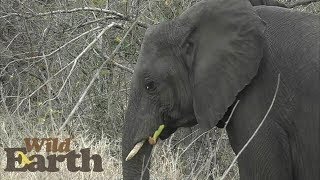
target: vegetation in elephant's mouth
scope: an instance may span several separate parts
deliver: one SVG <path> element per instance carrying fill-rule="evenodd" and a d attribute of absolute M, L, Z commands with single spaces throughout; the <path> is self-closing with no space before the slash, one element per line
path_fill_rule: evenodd
<path fill-rule="evenodd" d="M 148 141 L 150 145 L 155 145 L 157 142 L 157 140 L 165 127 L 165 125 L 160 125 L 159 127 L 154 133 L 152 137 L 149 136 Z M 133 158 L 139 151 L 142 147 L 146 140 L 141 140 L 143 141 L 138 142 L 134 147 L 129 153 L 127 157 L 126 156 L 126 161 L 127 161 Z"/>
<path fill-rule="evenodd" d="M 159 127 L 154 133 L 152 137 L 149 137 L 148 141 L 150 143 L 148 144 L 155 145 L 157 140 L 159 137 L 161 133 L 165 127 L 164 125 L 160 125 Z"/>

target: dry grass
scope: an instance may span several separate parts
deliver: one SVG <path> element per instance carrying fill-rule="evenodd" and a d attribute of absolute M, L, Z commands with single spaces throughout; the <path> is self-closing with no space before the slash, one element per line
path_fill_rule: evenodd
<path fill-rule="evenodd" d="M 111 139 L 104 136 L 98 139 L 91 136 L 85 132 L 76 134 L 71 143 L 70 149 L 79 152 L 80 149 L 85 148 L 90 148 L 90 154 L 99 154 L 103 159 L 103 164 L 104 172 L 71 172 L 67 170 L 66 162 L 58 163 L 59 172 L 5 172 L 4 169 L 6 165 L 6 154 L 3 148 L 8 147 L 25 147 L 23 139 L 27 137 L 36 137 L 40 138 L 47 137 L 58 137 L 62 139 L 69 137 L 66 133 L 58 136 L 54 135 L 43 126 L 39 125 L 33 126 L 27 119 L 16 117 L 11 119 L 15 121 L 13 122 L 7 117 L 2 116 L 0 120 L 1 124 L 1 128 L 0 135 L 1 139 L 0 156 L 0 179 L 2 180 L 9 179 L 7 180 L 16 179 L 80 179 L 120 179 L 121 175 L 121 154 L 120 139 Z M 39 154 L 46 155 L 44 147 L 42 148 Z M 78 164 L 81 163 L 79 160 Z"/>
<path fill-rule="evenodd" d="M 122 175 L 121 164 L 121 152 L 120 139 L 112 139 L 103 135 L 97 139 L 91 132 L 80 132 L 75 133 L 70 149 L 78 151 L 83 148 L 90 148 L 91 154 L 100 154 L 103 160 L 104 172 L 71 172 L 67 170 L 65 162 L 58 164 L 59 172 L 5 172 L 4 169 L 6 166 L 6 153 L 3 149 L 7 147 L 25 147 L 23 139 L 27 137 L 58 137 L 62 139 L 69 137 L 66 133 L 58 136 L 52 133 L 45 126 L 28 122 L 28 119 L 21 117 L 16 117 L 0 116 L 1 127 L 0 134 L 0 180 L 23 179 L 101 179 L 121 179 Z M 196 129 L 190 138 L 186 138 L 187 143 L 180 141 L 185 133 L 181 132 L 164 142 L 158 143 L 153 150 L 152 165 L 150 170 L 152 179 L 167 179 L 171 180 L 186 179 L 207 179 L 210 177 L 220 177 L 227 166 L 233 160 L 233 153 L 228 144 L 226 134 L 222 131 L 218 132 L 211 132 L 199 138 L 192 143 L 203 145 L 198 145 L 188 146 L 193 140 L 201 135 Z M 238 179 L 237 167 L 236 166 L 228 179 Z M 46 155 L 44 147 L 38 154 Z M 183 129 L 180 131 L 189 131 L 189 129 Z M 219 144 L 215 144 L 220 137 Z M 214 139 L 217 135 L 219 135 L 219 138 Z"/>

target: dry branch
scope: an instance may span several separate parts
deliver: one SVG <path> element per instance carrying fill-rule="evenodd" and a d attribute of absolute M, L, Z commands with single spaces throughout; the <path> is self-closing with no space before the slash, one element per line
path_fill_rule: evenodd
<path fill-rule="evenodd" d="M 49 12 L 39 13 L 34 13 L 36 14 L 30 13 L 23 14 L 19 13 L 10 13 L 0 17 L 0 19 L 5 18 L 12 16 L 17 16 L 27 18 L 38 17 L 51 15 L 67 13 L 71 13 L 85 11 L 94 12 L 98 12 L 116 16 L 119 17 L 120 20 L 130 21 L 134 21 L 134 18 L 125 15 L 116 11 L 105 9 L 98 8 L 92 7 L 84 7 L 80 8 L 76 8 L 67 10 L 57 10 Z M 137 24 L 141 27 L 146 28 L 149 26 L 145 23 L 140 21 L 137 21 Z"/>
<path fill-rule="evenodd" d="M 85 53 L 89 51 L 92 47 L 101 37 L 105 32 L 116 25 L 117 24 L 113 22 L 110 24 L 102 30 L 88 46 L 73 60 L 73 64 L 70 71 L 69 72 L 68 76 L 65 79 L 65 80 L 63 84 L 58 92 L 57 96 L 59 96 L 61 92 L 65 86 L 70 77 L 72 73 L 75 68 L 78 61 Z"/>
<path fill-rule="evenodd" d="M 132 74 L 133 74 L 134 70 L 131 69 L 118 63 L 113 61 L 110 61 L 107 63 L 115 66 Z M 106 61 L 108 59 L 110 58 L 108 57 L 102 53 L 98 51 L 95 51 L 98 56 Z"/>
<path fill-rule="evenodd" d="M 17 108 L 13 111 L 13 115 L 16 112 L 26 99 L 27 99 L 31 97 L 43 87 L 51 81 L 53 80 L 53 78 L 59 74 L 72 64 L 75 62 L 73 61 L 71 61 L 71 62 L 67 64 L 67 65 L 62 68 L 57 72 L 49 78 L 48 78 L 46 82 L 45 82 L 41 85 L 35 90 L 23 99 L 20 102 L 18 106 L 17 104 Z M 119 27 L 119 24 L 115 23 L 110 23 L 114 26 L 118 25 Z"/>
<path fill-rule="evenodd" d="M 94 82 L 98 77 L 101 71 L 106 64 L 111 60 L 112 60 L 116 53 L 118 52 L 124 41 L 128 35 L 132 30 L 133 28 L 137 23 L 137 21 L 135 21 L 131 26 L 127 32 L 125 34 L 118 45 L 116 47 L 108 59 L 102 63 L 102 65 L 98 68 L 96 72 L 92 78 L 89 84 L 85 89 L 78 101 L 70 113 L 65 121 L 61 127 L 60 126 L 59 132 L 61 132 L 71 119 L 72 118 L 74 114 L 77 110 L 84 99 L 89 90 L 92 86 Z"/>
<path fill-rule="evenodd" d="M 292 8 L 297 6 L 301 6 L 310 4 L 315 2 L 319 2 L 319 0 L 300 0 L 302 1 L 298 1 L 291 4 L 287 4 L 287 7 Z"/>
<path fill-rule="evenodd" d="M 0 73 L 0 75 L 2 75 L 4 70 L 10 65 L 17 62 L 25 60 L 29 60 L 41 58 L 46 58 L 51 56 L 60 51 L 65 47 L 75 41 L 81 37 L 83 37 L 83 36 L 88 34 L 89 33 L 97 30 L 103 28 L 99 26 L 97 27 L 96 27 L 85 32 L 72 39 L 58 48 L 48 54 L 44 54 L 40 56 L 26 57 L 27 58 L 16 59 L 12 61 L 11 61 L 3 67 Z"/>

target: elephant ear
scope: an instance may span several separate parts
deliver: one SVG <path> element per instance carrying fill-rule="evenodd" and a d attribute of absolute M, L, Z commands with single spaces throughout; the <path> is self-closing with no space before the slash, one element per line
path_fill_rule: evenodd
<path fill-rule="evenodd" d="M 185 28 L 184 33 L 186 38 L 183 41 L 182 46 L 185 51 L 186 56 L 185 60 L 191 76 L 191 85 L 193 89 L 193 106 L 196 118 L 201 128 L 207 130 L 215 126 L 235 100 L 237 95 L 250 81 L 256 75 L 263 52 L 263 33 L 265 28 L 265 24 L 254 11 L 248 0 L 238 0 L 208 1 L 204 0 L 191 8 L 181 16 L 178 21 L 182 22 L 180 26 Z"/>

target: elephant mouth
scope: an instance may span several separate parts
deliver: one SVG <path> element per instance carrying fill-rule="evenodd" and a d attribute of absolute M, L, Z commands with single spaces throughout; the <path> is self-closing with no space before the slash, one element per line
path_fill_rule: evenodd
<path fill-rule="evenodd" d="M 163 123 L 165 126 L 164 130 L 162 132 L 159 137 L 162 140 L 164 140 L 170 137 L 170 135 L 174 133 L 178 128 L 179 127 L 180 127 L 182 126 L 176 123 L 179 122 L 177 118 L 174 118 L 170 116 L 166 113 L 164 113 L 162 119 L 163 119 Z"/>
<path fill-rule="evenodd" d="M 135 144 L 135 145 L 128 155 L 126 159 L 126 161 L 127 161 L 133 158 L 145 144 L 146 141 L 149 141 L 149 145 L 154 145 L 157 143 L 157 139 L 158 137 L 162 140 L 164 140 L 170 137 L 170 135 L 174 133 L 179 127 L 189 127 L 193 126 L 197 124 L 195 120 L 194 116 L 188 116 L 184 118 L 178 118 L 176 119 L 169 116 L 167 116 L 163 117 L 164 121 L 162 121 L 163 124 L 159 126 L 159 128 L 154 134 L 149 136 L 149 138 L 143 139 Z M 157 131 L 160 131 L 158 135 L 155 135 Z M 161 126 L 164 126 L 160 129 L 162 130 L 159 130 Z"/>
<path fill-rule="evenodd" d="M 155 145 L 157 143 L 157 139 L 160 138 L 162 140 L 168 138 L 176 129 L 169 128 L 165 128 L 165 125 L 163 124 L 161 125 L 160 125 L 158 129 L 157 129 L 151 137 L 151 134 L 148 138 L 148 140 L 144 139 L 143 139 L 136 143 L 134 147 L 132 149 L 127 156 L 125 160 L 127 161 L 133 158 L 140 150 L 144 145 L 147 140 L 149 143 L 149 145 Z M 167 130 L 164 130 L 165 129 Z"/>
<path fill-rule="evenodd" d="M 170 135 L 174 133 L 177 129 L 177 128 L 168 127 L 167 125 L 166 129 L 165 127 L 163 131 L 160 135 L 159 138 L 162 140 L 164 140 L 170 137 Z"/>
<path fill-rule="evenodd" d="M 164 140 L 170 137 L 170 135 L 174 133 L 179 127 L 191 127 L 197 124 L 197 122 L 194 116 L 192 114 L 191 116 L 187 116 L 183 118 L 173 118 L 169 116 L 168 116 L 165 118 L 163 118 L 167 120 L 162 123 L 164 123 L 166 127 L 163 132 L 159 136 L 161 140 Z"/>

